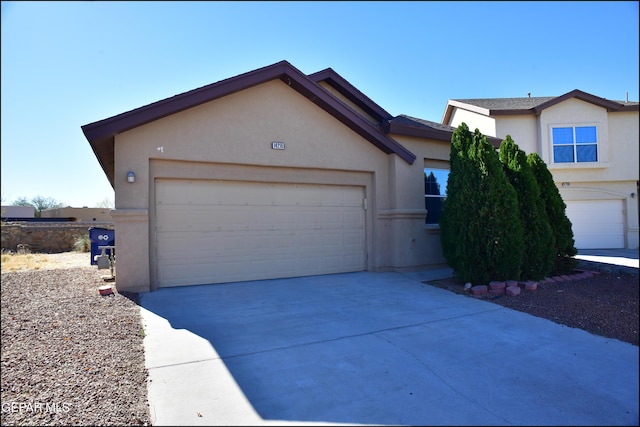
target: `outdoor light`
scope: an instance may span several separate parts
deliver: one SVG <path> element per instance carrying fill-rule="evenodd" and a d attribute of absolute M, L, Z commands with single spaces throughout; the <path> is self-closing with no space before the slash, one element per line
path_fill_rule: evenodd
<path fill-rule="evenodd" d="M 135 173 L 133 171 L 129 171 L 127 174 L 127 182 L 132 183 L 136 182 L 135 181 Z"/>

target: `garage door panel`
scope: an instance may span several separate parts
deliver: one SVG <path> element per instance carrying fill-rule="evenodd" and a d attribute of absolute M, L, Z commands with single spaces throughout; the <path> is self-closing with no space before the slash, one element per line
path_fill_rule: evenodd
<path fill-rule="evenodd" d="M 363 191 L 362 187 L 213 181 L 187 181 L 157 180 L 156 185 L 157 202 L 156 207 L 157 228 L 156 240 L 158 287 L 207 283 L 216 283 L 365 270 Z"/>
<path fill-rule="evenodd" d="M 566 211 L 567 217 L 571 220 L 576 249 L 591 249 L 624 248 L 624 213 L 622 200 L 590 200 L 588 201 L 566 201 Z"/>

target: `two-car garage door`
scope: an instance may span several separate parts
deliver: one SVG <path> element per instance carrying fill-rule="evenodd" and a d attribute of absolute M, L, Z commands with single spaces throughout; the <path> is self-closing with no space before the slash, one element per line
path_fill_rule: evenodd
<path fill-rule="evenodd" d="M 365 270 L 365 219 L 363 203 L 364 192 L 362 187 L 350 186 L 199 180 L 180 180 L 158 179 L 156 183 L 156 222 L 155 226 L 157 275 L 157 286 L 164 287 L 289 277 L 357 271 Z"/>

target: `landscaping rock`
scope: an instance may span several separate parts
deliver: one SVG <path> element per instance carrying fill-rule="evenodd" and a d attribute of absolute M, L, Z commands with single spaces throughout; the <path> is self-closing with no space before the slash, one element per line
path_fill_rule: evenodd
<path fill-rule="evenodd" d="M 488 289 L 487 285 L 476 285 L 471 288 L 471 293 L 474 295 L 482 295 L 487 294 L 488 290 Z"/>
<path fill-rule="evenodd" d="M 518 286 L 510 286 L 508 287 L 507 287 L 505 292 L 507 296 L 516 296 L 520 294 L 521 292 L 521 288 Z"/>
<path fill-rule="evenodd" d="M 488 286 L 489 286 L 489 290 L 497 290 L 506 288 L 506 284 L 505 282 L 495 281 L 491 281 Z"/>

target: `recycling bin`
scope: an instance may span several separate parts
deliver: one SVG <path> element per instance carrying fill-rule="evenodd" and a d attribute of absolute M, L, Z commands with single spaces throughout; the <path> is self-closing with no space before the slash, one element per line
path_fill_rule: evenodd
<path fill-rule="evenodd" d="M 115 230 L 97 227 L 89 227 L 89 236 L 91 247 L 91 265 L 96 265 L 97 263 L 96 256 L 101 255 L 102 251 L 99 247 L 102 246 L 115 246 Z M 111 249 L 107 249 L 104 254 L 111 256 Z"/>

